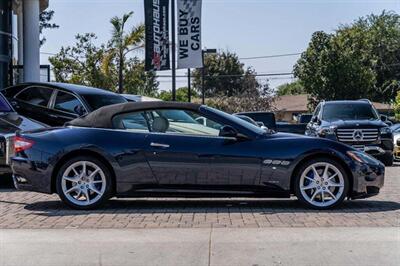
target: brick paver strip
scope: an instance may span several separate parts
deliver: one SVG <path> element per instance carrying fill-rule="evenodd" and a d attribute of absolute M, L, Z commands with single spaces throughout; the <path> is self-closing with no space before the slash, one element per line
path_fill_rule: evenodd
<path fill-rule="evenodd" d="M 13 228 L 51 228 L 58 229 L 67 228 L 72 229 L 77 228 L 180 228 L 229 227 L 233 228 L 280 227 L 381 227 L 400 226 L 400 164 L 387 169 L 387 175 L 384 188 L 378 196 L 369 199 L 345 202 L 342 207 L 328 211 L 316 211 L 304 208 L 296 200 L 282 199 L 170 199 L 166 198 L 148 199 L 114 199 L 101 209 L 92 211 L 79 211 L 70 209 L 60 202 L 58 196 L 27 192 L 20 192 L 12 190 L 0 190 L 0 229 Z"/>

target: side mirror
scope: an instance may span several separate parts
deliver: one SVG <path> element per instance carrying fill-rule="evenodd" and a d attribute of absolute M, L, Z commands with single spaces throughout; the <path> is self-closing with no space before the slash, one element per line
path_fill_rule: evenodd
<path fill-rule="evenodd" d="M 317 116 L 313 116 L 315 117 L 312 117 L 311 122 L 314 123 L 318 123 L 319 121 L 318 117 Z"/>
<path fill-rule="evenodd" d="M 239 135 L 238 134 L 237 130 L 230 126 L 226 125 L 220 129 L 219 136 L 222 137 L 231 138 L 235 138 Z"/>
<path fill-rule="evenodd" d="M 386 118 L 388 117 L 384 115 L 380 115 L 380 117 L 381 121 L 385 122 L 389 119 Z"/>

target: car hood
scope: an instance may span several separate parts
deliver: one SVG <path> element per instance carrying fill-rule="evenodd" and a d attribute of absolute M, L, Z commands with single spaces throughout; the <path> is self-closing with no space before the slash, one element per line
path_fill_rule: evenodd
<path fill-rule="evenodd" d="M 9 112 L 11 113 L 0 113 L 0 133 L 2 134 L 6 134 L 15 133 L 15 131 L 20 130 L 24 131 L 37 129 L 46 127 L 45 126 L 45 125 L 39 122 L 29 119 L 14 112 Z"/>
<path fill-rule="evenodd" d="M 291 133 L 278 132 L 276 133 L 263 135 L 266 137 L 272 139 L 307 139 L 312 138 L 304 135 L 303 135 Z"/>
<path fill-rule="evenodd" d="M 385 123 L 380 120 L 338 120 L 336 121 L 323 121 L 322 126 L 335 126 L 338 128 L 375 128 L 388 127 Z"/>

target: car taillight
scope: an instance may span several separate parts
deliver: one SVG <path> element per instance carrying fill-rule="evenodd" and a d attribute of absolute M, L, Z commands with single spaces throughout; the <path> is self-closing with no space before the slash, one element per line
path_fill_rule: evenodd
<path fill-rule="evenodd" d="M 24 151 L 31 148 L 33 146 L 34 142 L 31 140 L 26 139 L 22 137 L 17 136 L 15 137 L 14 138 L 14 152 L 16 153 Z"/>

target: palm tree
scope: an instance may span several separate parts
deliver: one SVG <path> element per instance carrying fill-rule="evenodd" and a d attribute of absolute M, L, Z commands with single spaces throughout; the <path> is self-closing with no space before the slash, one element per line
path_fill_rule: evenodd
<path fill-rule="evenodd" d="M 138 25 L 137 27 L 133 27 L 129 33 L 125 33 L 125 27 L 128 20 L 133 14 L 133 12 L 129 12 L 121 18 L 117 17 L 113 17 L 110 21 L 113 27 L 112 32 L 112 36 L 111 40 L 109 44 L 109 48 L 103 60 L 102 65 L 102 69 L 104 73 L 110 73 L 110 67 L 112 66 L 112 62 L 115 60 L 117 61 L 118 71 L 118 93 L 123 93 L 124 90 L 123 85 L 123 72 L 125 65 L 125 59 L 128 54 L 133 51 L 140 49 L 144 47 L 144 36 L 145 28 L 143 24 Z"/>

